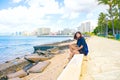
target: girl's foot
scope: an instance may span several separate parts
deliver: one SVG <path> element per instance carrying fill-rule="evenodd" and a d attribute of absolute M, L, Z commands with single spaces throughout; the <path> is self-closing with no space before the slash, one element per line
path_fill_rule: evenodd
<path fill-rule="evenodd" d="M 68 57 L 69 62 L 72 58 L 73 57 Z"/>

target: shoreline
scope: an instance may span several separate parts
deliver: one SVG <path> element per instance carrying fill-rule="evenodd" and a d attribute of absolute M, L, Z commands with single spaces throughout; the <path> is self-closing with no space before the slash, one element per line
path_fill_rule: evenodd
<path fill-rule="evenodd" d="M 28 64 L 30 63 L 27 61 L 22 57 L 18 57 L 18 58 L 12 60 L 7 62 L 7 63 L 0 64 L 1 68 L 0 66 L 0 78 L 7 76 L 6 75 L 12 72 L 17 71 L 21 69 Z M 60 42 L 56 42 L 51 44 L 37 45 L 38 46 L 47 46 L 45 45 L 50 46 L 55 46 L 59 47 L 59 51 L 61 49 L 65 49 L 63 48 L 67 49 L 64 47 L 68 46 L 69 42 L 70 43 L 75 41 L 68 39 L 70 40 L 65 40 Z M 32 52 L 31 54 L 33 54 Z M 66 44 L 65 45 L 65 43 L 66 43 Z M 51 47 L 51 49 L 52 49 L 52 48 Z M 34 52 L 35 52 L 35 51 L 34 50 Z M 14 68 L 13 69 L 13 67 L 14 67 Z M 0 80 L 1 80 L 2 79 L 0 79 Z"/>
<path fill-rule="evenodd" d="M 13 36 L 14 37 L 6 36 L 8 37 L 4 36 L 2 37 L 0 37 L 0 63 L 4 63 L 3 62 L 11 60 L 16 58 L 17 57 L 26 55 L 26 53 L 29 54 L 34 52 L 33 46 L 47 44 L 51 44 L 55 42 L 58 42 L 70 39 L 73 39 L 70 37 L 53 37 L 55 36 L 51 37 L 40 37 L 34 36 L 36 37 L 32 36 L 28 37 L 24 37 L 20 36 L 22 37 L 16 36 L 17 37 Z"/>
<path fill-rule="evenodd" d="M 36 37 L 73 37 L 73 35 L 39 35 Z"/>
<path fill-rule="evenodd" d="M 11 61 L 14 59 L 23 57 L 25 55 L 31 54 L 34 53 L 34 45 L 32 45 L 32 47 L 30 49 L 26 49 L 26 50 L 20 50 L 20 52 L 17 51 L 17 52 L 13 52 L 12 56 L 13 55 L 13 57 L 8 57 L 9 58 L 5 57 L 6 60 L 1 60 L 0 63 L 1 64 Z M 69 41 L 70 39 L 66 39 L 66 40 L 58 41 L 58 42 L 48 42 L 48 43 L 44 43 L 43 44 L 41 43 L 35 46 L 42 46 L 42 45 L 45 46 L 45 45 L 56 45 L 66 41 Z M 1 59 L 5 59 L 1 57 Z M 8 56 L 11 56 L 11 55 L 8 55 Z M 17 57 L 14 56 L 16 55 Z M 6 52 L 5 54 L 7 54 Z M 2 51 L 1 54 L 2 54 Z M 10 53 L 11 54 L 11 52 Z M 18 45 L 19 46 L 19 45 Z M 28 46 L 28 45 L 27 45 Z M 9 52 L 8 53 L 9 53 Z M 18 53 L 19 53 L 19 54 Z M 3 55 L 4 55 L 4 54 Z M 23 55 L 22 54 L 23 54 Z M 2 56 L 2 55 L 1 55 Z"/>
<path fill-rule="evenodd" d="M 90 51 L 87 59 L 88 59 L 87 61 L 83 59 L 81 75 L 80 74 L 80 79 L 83 80 L 92 80 L 97 79 L 101 80 L 103 79 L 105 80 L 110 79 L 112 80 L 119 79 L 120 69 L 119 53 L 120 49 L 119 50 L 120 44 L 119 46 L 120 42 L 119 42 L 115 40 L 108 39 L 95 36 L 93 36 L 88 39 L 87 40 L 87 41 L 89 47 L 89 51 Z M 67 61 L 69 50 L 66 48 L 63 49 L 65 50 L 62 50 L 56 54 L 50 59 L 46 60 L 51 62 L 43 72 L 37 73 L 31 73 L 28 75 L 24 77 L 20 78 L 20 80 L 57 80 L 57 78 L 61 73 L 65 67 L 68 63 L 68 59 Z M 74 42 L 67 42 L 59 44 L 59 46 L 63 46 L 71 44 L 76 42 L 72 41 Z M 105 49 L 106 47 L 110 49 Z M 114 44 L 112 47 L 111 44 Z M 105 44 L 104 46 L 102 45 Z M 110 66 L 112 67 L 109 67 Z M 109 77 L 110 76 L 112 77 Z"/>

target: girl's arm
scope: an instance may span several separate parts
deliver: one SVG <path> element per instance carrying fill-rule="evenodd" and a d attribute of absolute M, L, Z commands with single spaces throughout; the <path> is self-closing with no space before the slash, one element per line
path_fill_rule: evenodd
<path fill-rule="evenodd" d="M 82 45 L 75 50 L 81 50 L 83 47 L 83 45 Z"/>

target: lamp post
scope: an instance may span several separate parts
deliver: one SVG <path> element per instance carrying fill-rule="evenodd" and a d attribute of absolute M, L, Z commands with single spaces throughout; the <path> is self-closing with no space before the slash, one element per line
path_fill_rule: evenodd
<path fill-rule="evenodd" d="M 108 35 L 108 18 L 106 18 L 106 38 Z"/>

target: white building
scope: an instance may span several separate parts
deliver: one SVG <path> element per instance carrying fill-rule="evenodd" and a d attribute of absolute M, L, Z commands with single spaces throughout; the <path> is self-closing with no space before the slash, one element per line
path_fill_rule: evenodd
<path fill-rule="evenodd" d="M 93 32 L 93 31 L 95 28 L 95 26 L 92 21 L 86 21 L 82 22 L 79 26 L 78 28 L 77 26 L 77 30 L 83 33 L 88 32 Z"/>
<path fill-rule="evenodd" d="M 49 35 L 51 31 L 51 29 L 49 28 L 38 28 L 36 32 L 38 36 L 39 35 Z"/>
<path fill-rule="evenodd" d="M 75 32 L 75 30 L 73 29 L 66 28 L 62 30 L 61 33 L 63 35 L 73 35 Z"/>

